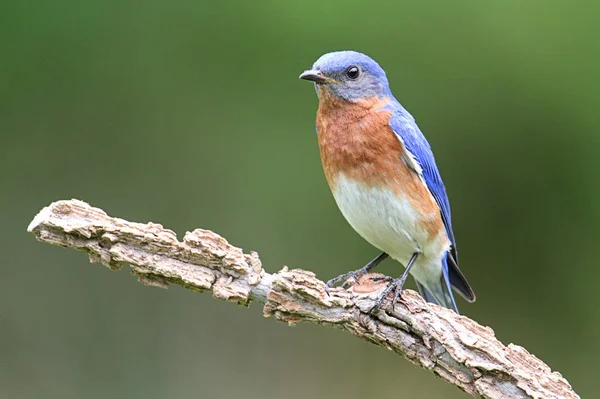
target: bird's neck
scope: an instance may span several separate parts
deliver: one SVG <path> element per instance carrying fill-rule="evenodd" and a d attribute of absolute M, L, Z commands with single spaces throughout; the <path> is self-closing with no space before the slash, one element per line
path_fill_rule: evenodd
<path fill-rule="evenodd" d="M 384 109 L 389 102 L 389 98 L 382 98 L 374 97 L 350 102 L 333 95 L 323 90 L 319 97 L 319 105 L 317 113 L 317 127 L 320 137 L 329 133 L 341 133 L 349 127 L 354 127 L 358 126 L 364 129 L 373 124 L 383 124 L 388 122 L 390 112 Z"/>

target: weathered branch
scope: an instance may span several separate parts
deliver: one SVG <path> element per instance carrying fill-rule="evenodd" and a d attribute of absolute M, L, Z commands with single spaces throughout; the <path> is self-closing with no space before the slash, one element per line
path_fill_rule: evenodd
<path fill-rule="evenodd" d="M 141 224 L 110 217 L 103 211 L 78 200 L 56 202 L 45 208 L 35 217 L 28 228 L 40 241 L 86 251 L 92 262 L 99 262 L 115 270 L 127 265 L 143 284 L 166 288 L 170 282 L 200 292 L 210 290 L 216 298 L 246 305 L 252 300 L 264 303 L 263 314 L 291 324 L 303 321 L 338 327 L 379 346 L 392 350 L 474 396 L 493 399 L 536 398 L 579 398 L 565 379 L 523 348 L 512 344 L 505 346 L 495 338 L 493 330 L 446 309 L 426 303 L 413 291 L 405 290 L 398 304 L 393 308 L 386 303 L 383 310 L 371 315 L 367 313 L 385 283 L 374 283 L 367 277 L 347 290 L 333 289 L 330 296 L 325 294 L 324 285 L 311 271 L 283 269 L 275 274 L 264 272 L 257 253 L 246 254 L 212 231 L 198 229 L 187 233 L 181 243 L 174 232 L 154 223 Z"/>

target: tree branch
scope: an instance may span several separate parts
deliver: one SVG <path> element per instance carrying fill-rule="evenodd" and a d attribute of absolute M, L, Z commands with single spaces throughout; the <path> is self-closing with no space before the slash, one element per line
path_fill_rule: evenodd
<path fill-rule="evenodd" d="M 253 300 L 264 303 L 263 314 L 291 324 L 303 321 L 338 327 L 374 344 L 391 350 L 435 374 L 473 396 L 492 399 L 537 398 L 579 398 L 565 379 L 523 348 L 512 344 L 505 346 L 495 338 L 493 330 L 444 308 L 424 302 L 418 294 L 410 290 L 403 291 L 401 299 L 393 309 L 386 303 L 382 310 L 371 316 L 367 313 L 385 284 L 364 278 L 348 290 L 332 289 L 330 297 L 325 293 L 324 284 L 311 271 L 284 269 L 272 275 L 264 271 L 257 253 L 246 254 L 212 231 L 199 229 L 187 233 L 180 243 L 174 232 L 154 223 L 141 224 L 110 217 L 103 211 L 78 200 L 56 202 L 41 210 L 28 227 L 39 241 L 86 251 L 91 262 L 104 264 L 115 271 L 128 264 L 139 281 L 147 285 L 167 288 L 169 282 L 199 292 L 211 290 L 216 298 L 247 305 Z"/>

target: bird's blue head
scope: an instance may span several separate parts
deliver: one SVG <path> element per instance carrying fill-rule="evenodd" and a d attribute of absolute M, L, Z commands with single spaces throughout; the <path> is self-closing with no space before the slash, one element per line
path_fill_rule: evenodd
<path fill-rule="evenodd" d="M 354 102 L 375 97 L 381 98 L 390 95 L 389 84 L 385 73 L 378 63 L 366 55 L 355 51 L 341 51 L 324 54 L 314 63 L 311 69 L 304 72 L 300 75 L 300 79 L 314 81 L 319 98 L 325 89 L 329 94 L 350 102 Z"/>

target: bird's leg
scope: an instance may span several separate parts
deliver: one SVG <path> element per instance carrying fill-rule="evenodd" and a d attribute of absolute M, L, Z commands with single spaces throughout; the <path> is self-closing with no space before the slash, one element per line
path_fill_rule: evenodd
<path fill-rule="evenodd" d="M 363 267 L 357 270 L 346 273 L 334 278 L 330 280 L 326 283 L 325 290 L 329 296 L 329 289 L 339 282 L 344 281 L 351 277 L 358 283 L 358 277 L 367 273 L 376 266 L 382 261 L 388 257 L 388 253 L 383 252 Z M 347 288 L 348 284 L 346 281 L 342 286 L 343 288 Z"/>
<path fill-rule="evenodd" d="M 406 266 L 405 270 L 401 276 L 397 279 L 393 279 L 390 283 L 382 293 L 377 300 L 374 306 L 370 309 L 368 313 L 372 313 L 375 309 L 379 307 L 388 295 L 390 291 L 394 290 L 394 296 L 392 302 L 392 309 L 401 294 L 405 282 L 409 274 L 411 269 L 415 262 L 419 254 L 420 253 L 414 253 Z M 381 278 L 374 277 L 373 280 L 377 280 L 390 279 L 385 277 Z"/>

